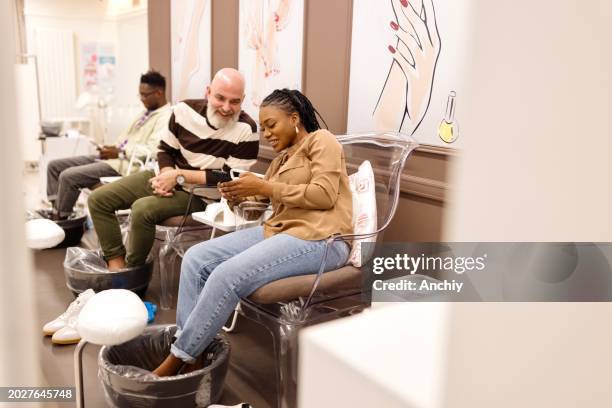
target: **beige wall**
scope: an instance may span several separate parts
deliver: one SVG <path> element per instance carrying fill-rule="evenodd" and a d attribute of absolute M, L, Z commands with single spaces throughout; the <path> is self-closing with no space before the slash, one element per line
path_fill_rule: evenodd
<path fill-rule="evenodd" d="M 170 0 L 156 0 L 148 2 L 148 25 L 149 47 L 149 64 L 151 68 L 160 72 L 167 80 L 166 96 L 170 99 L 172 94 L 171 73 L 171 34 L 170 11 Z"/>
<path fill-rule="evenodd" d="M 340 1 L 313 0 L 305 2 L 305 33 L 303 77 L 303 90 L 322 115 L 333 133 L 345 133 L 348 107 L 348 91 L 350 56 L 352 9 L 352 0 Z"/>
<path fill-rule="evenodd" d="M 212 49 L 211 64 L 211 77 L 215 72 L 224 67 L 232 67 L 238 69 L 238 25 L 239 15 L 238 10 L 239 0 L 212 0 L 211 16 L 212 24 L 212 38 L 211 45 Z"/>
<path fill-rule="evenodd" d="M 352 18 L 352 0 L 306 0 L 305 5 L 303 90 L 320 112 L 332 132 L 339 134 L 346 133 Z M 402 179 L 401 199 L 395 219 L 385 236 L 386 241 L 436 241 L 441 239 L 447 187 L 447 168 L 455 153 L 451 148 L 425 147 L 416 151 L 409 161 Z M 212 73 L 223 67 L 238 67 L 238 0 L 212 0 Z M 161 70 L 166 69 L 170 78 L 170 25 L 169 0 L 149 2 L 150 62 Z M 271 151 L 262 143 L 262 159 L 257 171 L 264 170 L 271 157 Z M 155 47 L 150 37 L 155 35 Z"/>

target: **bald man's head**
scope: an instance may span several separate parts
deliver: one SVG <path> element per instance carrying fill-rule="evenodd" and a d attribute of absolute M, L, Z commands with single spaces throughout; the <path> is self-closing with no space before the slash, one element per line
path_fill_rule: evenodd
<path fill-rule="evenodd" d="M 215 74 L 211 83 L 211 87 L 218 86 L 222 86 L 230 88 L 233 88 L 234 91 L 243 95 L 244 94 L 245 82 L 243 75 L 237 70 L 233 68 L 222 68 Z"/>
<path fill-rule="evenodd" d="M 216 73 L 207 89 L 206 95 L 208 100 L 207 115 L 209 122 L 218 129 L 238 120 L 241 109 L 241 105 L 244 98 L 244 93 L 245 83 L 244 78 L 240 72 L 232 68 L 223 68 Z"/>

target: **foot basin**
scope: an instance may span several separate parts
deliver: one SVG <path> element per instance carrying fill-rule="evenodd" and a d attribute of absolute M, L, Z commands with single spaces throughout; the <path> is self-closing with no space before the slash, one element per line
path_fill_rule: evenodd
<path fill-rule="evenodd" d="M 172 325 L 149 326 L 141 335 L 125 343 L 114 346 L 104 346 L 100 351 L 98 359 L 99 369 L 99 377 L 101 378 L 107 402 L 112 407 L 205 407 L 219 400 L 228 368 L 230 351 L 229 339 L 225 333 L 219 333 L 203 354 L 205 361 L 204 368 L 189 373 L 168 377 L 158 377 L 150 372 L 158 366 L 169 353 L 176 327 Z"/>
<path fill-rule="evenodd" d="M 153 264 L 153 259 L 150 257 L 144 265 L 137 266 L 126 268 L 116 272 L 109 272 L 106 264 L 100 252 L 78 247 L 69 247 L 67 250 L 64 265 L 64 270 L 67 287 L 76 295 L 90 288 L 97 292 L 108 289 L 127 289 L 132 291 L 142 297 L 145 293 L 147 289 L 152 276 Z"/>
<path fill-rule="evenodd" d="M 69 219 L 54 221 L 65 231 L 65 237 L 63 241 L 59 244 L 58 244 L 57 248 L 61 248 L 73 246 L 78 245 L 80 242 L 85 230 L 86 215 L 79 215 Z"/>
<path fill-rule="evenodd" d="M 61 248 L 78 245 L 80 242 L 85 230 L 85 225 L 87 218 L 87 216 L 81 212 L 75 212 L 65 219 L 58 220 L 53 218 L 53 214 L 51 210 L 43 209 L 44 210 L 29 211 L 26 216 L 26 220 L 38 218 L 45 218 L 53 221 L 65 231 L 65 239 L 53 248 Z"/>

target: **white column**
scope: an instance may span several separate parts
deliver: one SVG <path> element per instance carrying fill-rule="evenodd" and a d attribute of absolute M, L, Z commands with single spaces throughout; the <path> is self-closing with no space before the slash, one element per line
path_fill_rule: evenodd
<path fill-rule="evenodd" d="M 611 241 L 612 235 L 612 129 L 607 125 L 612 109 L 612 54 L 610 46 L 612 2 L 605 0 L 545 0 L 475 1 L 471 42 L 472 52 L 468 78 L 470 95 L 463 106 L 462 133 L 465 139 L 460 162 L 450 173 L 454 193 L 449 201 L 452 205 L 445 223 L 445 240 L 453 241 Z"/>
<path fill-rule="evenodd" d="M 0 201 L 0 325 L 2 334 L 0 338 L 0 386 L 39 386 L 37 365 L 38 359 L 35 345 L 41 334 L 34 329 L 34 300 L 32 286 L 31 259 L 25 245 L 22 170 L 23 166 L 17 124 L 14 65 L 15 57 L 14 39 L 15 35 L 13 1 L 1 1 L 0 6 L 0 37 L 3 45 L 0 49 L 0 88 L 3 92 L 0 109 L 0 191 L 3 197 Z"/>

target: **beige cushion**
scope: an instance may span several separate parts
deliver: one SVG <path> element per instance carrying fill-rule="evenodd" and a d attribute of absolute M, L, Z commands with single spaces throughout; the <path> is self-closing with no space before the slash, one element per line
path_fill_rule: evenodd
<path fill-rule="evenodd" d="M 317 274 L 310 274 L 281 279 L 267 284 L 259 288 L 249 295 L 248 299 L 254 302 L 264 304 L 268 304 L 296 299 L 300 297 L 305 297 L 309 295 Z M 350 265 L 324 273 L 319 283 L 317 293 L 326 294 L 330 294 L 340 292 L 349 289 L 355 289 L 360 287 L 362 283 L 362 275 L 361 270 Z"/>
<path fill-rule="evenodd" d="M 349 177 L 350 186 L 352 194 L 353 212 L 352 222 L 354 234 L 366 234 L 375 232 L 377 228 L 377 212 L 374 173 L 370 162 L 366 159 L 359 167 L 358 171 Z M 373 253 L 373 245 L 367 247 L 366 251 L 362 251 L 362 243 L 376 241 L 376 236 L 358 240 L 353 243 L 348 262 L 356 267 L 362 267 L 362 261 L 367 262 Z"/>

